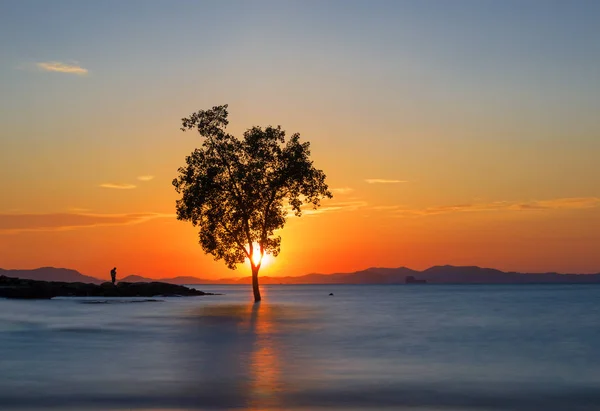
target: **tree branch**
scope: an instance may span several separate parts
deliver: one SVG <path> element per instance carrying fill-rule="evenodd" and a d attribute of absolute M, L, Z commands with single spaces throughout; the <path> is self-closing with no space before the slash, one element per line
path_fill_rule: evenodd
<path fill-rule="evenodd" d="M 241 250 L 243 250 L 246 255 L 251 260 L 251 256 L 249 252 L 244 248 L 242 244 L 239 240 L 227 226 L 221 221 L 219 221 L 220 224 L 223 228 L 231 237 L 235 242 Z"/>
<path fill-rule="evenodd" d="M 227 170 L 228 175 L 231 187 L 230 188 L 234 197 L 243 216 L 243 221 L 247 240 L 249 244 L 250 250 L 252 249 L 252 241 L 248 221 L 248 217 L 246 209 L 244 206 L 241 194 L 240 194 L 237 181 L 234 177 L 232 173 L 230 164 L 225 158 L 225 157 L 220 150 L 221 145 L 215 144 L 213 146 L 221 161 Z"/>

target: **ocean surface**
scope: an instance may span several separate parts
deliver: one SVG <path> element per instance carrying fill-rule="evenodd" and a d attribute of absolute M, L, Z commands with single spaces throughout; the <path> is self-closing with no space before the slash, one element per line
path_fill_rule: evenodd
<path fill-rule="evenodd" d="M 144 299 L 67 298 L 44 301 L 0 300 L 0 410 L 253 410 L 257 411 L 286 410 L 534 411 L 600 410 L 600 285 L 410 285 L 364 286 L 342 285 L 286 285 L 262 287 L 264 302 L 252 304 L 250 286 L 196 286 L 196 288 L 225 295 L 200 297 Z"/>

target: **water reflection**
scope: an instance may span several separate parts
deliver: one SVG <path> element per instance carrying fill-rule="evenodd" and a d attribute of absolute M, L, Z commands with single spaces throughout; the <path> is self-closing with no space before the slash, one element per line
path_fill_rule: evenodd
<path fill-rule="evenodd" d="M 296 411 L 402 410 L 421 411 L 600 411 L 600 351 L 596 349 L 600 340 L 599 313 L 600 288 L 572 286 L 537 287 L 435 286 L 425 288 L 352 286 L 335 288 L 335 298 L 326 297 L 332 288 L 280 286 L 272 299 L 263 301 L 260 306 L 228 303 L 243 300 L 248 293 L 211 299 L 172 299 L 159 304 L 81 304 L 72 300 L 44 301 L 0 301 L 0 405 L 0 411 L 76 411 L 172 410 L 183 411 L 281 410 Z"/>
<path fill-rule="evenodd" d="M 198 387 L 191 389 L 197 394 L 202 393 L 198 399 L 203 401 L 212 396 L 217 402 L 225 401 L 227 407 L 243 407 L 249 410 L 262 411 L 268 409 L 277 409 L 282 406 L 282 396 L 284 389 L 282 379 L 282 362 L 283 342 L 278 327 L 288 311 L 284 307 L 276 306 L 263 302 L 257 304 L 235 305 L 212 305 L 203 307 L 194 312 L 193 318 L 196 325 L 197 338 L 190 339 L 193 357 L 200 359 L 194 368 L 194 374 L 190 380 L 197 381 Z"/>
<path fill-rule="evenodd" d="M 250 364 L 251 383 L 249 403 L 249 408 L 257 411 L 263 408 L 275 408 L 281 406 L 281 395 L 283 390 L 281 378 L 281 345 L 279 344 L 275 328 L 274 313 L 273 307 L 262 303 L 252 305 L 250 320 L 250 332 L 254 334 L 255 338 Z"/>

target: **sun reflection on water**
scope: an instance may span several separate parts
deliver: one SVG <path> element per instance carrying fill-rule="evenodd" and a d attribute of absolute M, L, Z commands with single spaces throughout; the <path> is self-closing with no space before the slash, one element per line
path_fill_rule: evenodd
<path fill-rule="evenodd" d="M 280 323 L 289 311 L 282 307 L 263 302 L 252 304 L 219 304 L 202 307 L 194 316 L 210 328 L 211 332 L 216 332 L 227 336 L 225 340 L 213 347 L 210 354 L 215 365 L 221 371 L 227 370 L 228 376 L 232 378 L 230 388 L 234 390 L 233 394 L 243 402 L 247 410 L 263 411 L 281 408 L 284 385 L 282 381 L 282 347 Z"/>
<path fill-rule="evenodd" d="M 280 396 L 282 392 L 280 347 L 277 342 L 274 317 L 274 309 L 271 305 L 259 303 L 253 305 L 251 310 L 249 327 L 256 337 L 250 363 L 250 397 L 248 403 L 250 409 L 258 411 L 264 408 L 276 408 L 281 405 Z"/>

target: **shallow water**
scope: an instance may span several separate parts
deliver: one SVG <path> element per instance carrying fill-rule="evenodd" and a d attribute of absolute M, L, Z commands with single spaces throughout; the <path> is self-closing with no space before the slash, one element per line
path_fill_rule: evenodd
<path fill-rule="evenodd" d="M 48 301 L 0 300 L 0 410 L 54 409 L 59 410 L 372 410 L 467 411 L 599 410 L 600 402 L 600 285 L 473 285 L 355 286 L 349 285 L 297 286 L 263 286 L 263 303 L 252 305 L 250 286 L 200 286 L 196 288 L 226 295 L 184 298 L 136 299 L 56 299 Z"/>

